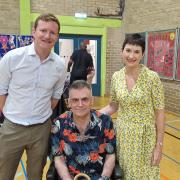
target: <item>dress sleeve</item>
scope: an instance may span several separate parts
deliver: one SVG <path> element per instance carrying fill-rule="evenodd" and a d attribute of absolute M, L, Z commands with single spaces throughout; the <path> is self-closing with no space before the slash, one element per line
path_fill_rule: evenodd
<path fill-rule="evenodd" d="M 165 105 L 164 102 L 164 92 L 163 85 L 157 73 L 156 72 L 152 82 L 152 95 L 153 105 L 154 109 L 163 109 Z"/>
<path fill-rule="evenodd" d="M 112 77 L 111 80 L 110 93 L 111 101 L 114 102 L 118 103 L 117 97 L 116 94 L 116 86 L 117 76 L 117 72 L 115 72 Z"/>

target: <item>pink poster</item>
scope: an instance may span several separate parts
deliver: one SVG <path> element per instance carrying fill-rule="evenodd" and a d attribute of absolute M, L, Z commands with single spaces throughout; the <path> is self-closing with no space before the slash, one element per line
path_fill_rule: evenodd
<path fill-rule="evenodd" d="M 148 35 L 148 54 L 147 65 L 150 69 L 155 71 L 162 77 L 173 79 L 174 63 L 175 47 L 175 43 L 176 31 L 174 30 L 175 31 L 171 31 L 153 32 L 149 32 Z"/>
<path fill-rule="evenodd" d="M 180 42 L 179 40 L 178 47 L 178 52 L 177 65 L 176 78 L 180 80 Z"/>
<path fill-rule="evenodd" d="M 0 35 L 0 58 L 1 58 L 9 51 L 15 48 L 16 48 L 16 36 L 14 35 Z"/>

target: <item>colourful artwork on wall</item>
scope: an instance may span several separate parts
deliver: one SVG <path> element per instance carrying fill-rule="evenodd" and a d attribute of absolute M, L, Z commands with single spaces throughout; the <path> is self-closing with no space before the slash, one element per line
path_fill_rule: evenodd
<path fill-rule="evenodd" d="M 178 35 L 179 37 L 178 46 L 177 50 L 178 49 L 177 61 L 176 66 L 176 76 L 175 76 L 177 80 L 180 80 L 180 30 Z"/>
<path fill-rule="evenodd" d="M 174 30 L 170 31 L 152 32 L 150 32 L 148 34 L 148 50 L 147 61 L 147 65 L 150 69 L 155 71 L 162 77 L 170 79 L 173 79 L 174 71 L 174 63 L 175 47 L 176 31 Z"/>
<path fill-rule="evenodd" d="M 0 35 L 0 58 L 1 58 L 9 51 L 15 48 L 16 48 L 16 36 L 14 35 Z"/>
<path fill-rule="evenodd" d="M 21 35 L 17 36 L 17 47 L 21 47 L 29 45 L 33 42 L 33 37 L 31 36 L 25 35 L 19 36 Z"/>
<path fill-rule="evenodd" d="M 180 80 L 180 53 L 178 55 L 177 70 L 176 78 Z M 180 52 L 180 47 L 179 46 L 179 50 Z"/>

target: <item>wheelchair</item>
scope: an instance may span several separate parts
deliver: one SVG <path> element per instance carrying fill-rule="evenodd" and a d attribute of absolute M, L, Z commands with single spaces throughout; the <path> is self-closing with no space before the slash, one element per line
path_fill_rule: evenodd
<path fill-rule="evenodd" d="M 66 99 L 67 101 L 68 95 L 68 89 L 69 85 L 68 82 L 67 82 L 64 88 L 64 91 L 61 97 L 61 99 L 58 104 L 54 110 L 52 115 L 51 118 L 52 119 L 53 119 L 59 115 L 60 114 L 66 111 L 67 110 L 69 110 L 68 105 Z M 58 176 L 54 163 L 54 161 L 52 161 L 47 172 L 46 176 L 46 180 L 61 180 Z M 112 180 L 122 180 L 123 178 L 123 174 L 122 169 L 121 169 L 118 161 L 116 160 L 114 169 L 112 174 L 110 178 Z"/>
<path fill-rule="evenodd" d="M 46 175 L 46 180 L 60 180 L 57 173 L 55 166 L 53 161 L 52 161 Z M 119 162 L 116 160 L 114 169 L 112 174 L 110 178 L 112 180 L 122 180 L 123 176 L 123 174 L 122 170 L 119 165 Z"/>

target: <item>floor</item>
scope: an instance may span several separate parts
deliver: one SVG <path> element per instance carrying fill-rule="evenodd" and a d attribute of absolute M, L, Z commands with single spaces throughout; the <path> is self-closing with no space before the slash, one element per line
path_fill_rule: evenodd
<path fill-rule="evenodd" d="M 166 125 L 164 142 L 163 153 L 163 157 L 160 165 L 161 171 L 161 180 L 180 180 L 180 115 L 175 114 L 166 111 Z M 23 155 L 21 163 L 19 165 L 15 178 L 15 180 L 27 180 L 26 173 L 26 171 L 24 165 L 26 161 L 26 157 L 27 156 Z M 109 99 L 108 97 L 95 97 L 94 101 L 94 105 L 93 108 L 95 109 L 99 109 L 104 106 L 108 103 Z M 44 180 L 46 180 L 45 175 L 47 171 L 49 164 L 49 159 L 45 168 L 44 170 L 43 179 Z M 115 114 L 111 117 L 114 119 L 116 118 L 117 114 Z"/>

